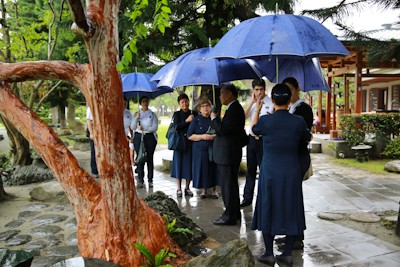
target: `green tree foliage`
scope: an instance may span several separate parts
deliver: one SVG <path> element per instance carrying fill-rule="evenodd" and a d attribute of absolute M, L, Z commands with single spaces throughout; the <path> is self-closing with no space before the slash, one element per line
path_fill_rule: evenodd
<path fill-rule="evenodd" d="M 157 68 L 150 68 L 154 64 L 149 61 L 149 56 L 154 55 L 158 58 L 166 62 L 173 60 L 179 55 L 190 50 L 207 46 L 209 46 L 209 37 L 214 45 L 229 29 L 235 25 L 235 21 L 241 21 L 258 16 L 255 12 L 257 8 L 273 11 L 275 10 L 275 4 L 278 3 L 279 9 L 287 13 L 293 13 L 293 8 L 296 1 L 292 0 L 270 1 L 229 0 L 225 1 L 213 0 L 189 1 L 191 0 L 173 0 L 169 2 L 169 11 L 158 15 L 163 18 L 169 15 L 170 21 L 166 19 L 156 25 L 164 25 L 165 31 L 156 31 L 154 27 L 150 27 L 153 23 L 154 10 L 155 6 L 160 1 L 149 1 L 147 6 L 140 9 L 141 15 L 139 18 L 134 16 L 136 23 L 140 23 L 147 26 L 146 39 L 138 39 L 136 45 L 137 53 L 132 49 L 132 65 L 125 65 L 128 61 L 124 62 L 126 72 L 134 71 L 128 66 L 135 66 L 140 71 L 155 72 Z M 130 58 L 130 54 L 123 49 L 132 44 L 131 39 L 135 34 L 133 31 L 134 27 L 129 26 L 131 14 L 133 15 L 137 9 L 124 0 L 121 4 L 121 10 L 125 16 L 120 19 L 121 30 L 120 35 L 120 54 L 124 53 L 124 58 Z"/>

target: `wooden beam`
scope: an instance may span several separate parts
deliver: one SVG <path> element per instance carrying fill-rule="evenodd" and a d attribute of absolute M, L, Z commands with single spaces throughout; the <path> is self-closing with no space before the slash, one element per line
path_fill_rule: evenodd
<path fill-rule="evenodd" d="M 327 77 L 333 77 L 340 76 L 347 73 L 348 72 L 356 69 L 357 65 L 356 64 L 352 64 L 339 69 L 333 70 L 335 71 L 330 71 L 327 73 Z"/>

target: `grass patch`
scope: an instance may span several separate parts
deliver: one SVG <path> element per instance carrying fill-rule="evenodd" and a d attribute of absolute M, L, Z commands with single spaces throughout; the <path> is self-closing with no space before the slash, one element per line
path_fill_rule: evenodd
<path fill-rule="evenodd" d="M 166 134 L 168 129 L 169 125 L 165 124 L 166 125 L 162 124 L 159 124 L 157 132 L 158 136 L 158 144 L 167 144 Z"/>
<path fill-rule="evenodd" d="M 384 168 L 385 164 L 392 160 L 388 159 L 372 160 L 370 160 L 367 162 L 359 162 L 355 159 L 340 159 L 334 158 L 330 160 L 334 163 L 339 164 L 346 167 L 351 167 L 367 171 L 376 174 L 388 174 L 388 172 L 384 170 Z"/>

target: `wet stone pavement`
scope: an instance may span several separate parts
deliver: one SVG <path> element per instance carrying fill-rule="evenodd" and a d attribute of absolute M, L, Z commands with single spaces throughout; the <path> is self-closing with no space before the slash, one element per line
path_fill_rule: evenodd
<path fill-rule="evenodd" d="M 359 212 L 399 211 L 400 189 L 400 175 L 392 174 L 383 176 L 330 164 L 328 155 L 320 154 L 313 154 L 314 176 L 303 184 L 307 229 L 305 233 L 304 249 L 294 251 L 294 266 L 400 266 L 400 247 L 370 235 L 318 218 L 317 213 L 355 213 Z M 76 244 L 76 222 L 71 206 L 64 201 L 58 202 L 27 202 L 19 192 L 40 186 L 52 192 L 63 191 L 57 181 L 47 183 L 5 188 L 7 192 L 13 193 L 18 197 L 5 205 L 13 205 L 13 213 L 0 203 L 0 212 L 2 216 L 0 227 L 0 248 L 32 250 L 36 254 L 32 266 L 37 267 L 48 266 L 63 259 L 73 257 L 79 254 Z M 222 199 L 200 198 L 200 193 L 193 189 L 194 196 L 178 198 L 176 194 L 176 180 L 167 173 L 155 171 L 154 188 L 149 188 L 146 180 L 145 187 L 137 190 L 140 197 L 143 198 L 155 191 L 162 191 L 175 200 L 183 211 L 205 230 L 207 236 L 221 243 L 239 238 L 246 239 L 254 256 L 264 252 L 263 238 L 260 232 L 250 230 L 255 198 L 252 206 L 242 209 L 241 223 L 235 226 L 216 226 L 211 223 L 223 212 Z M 73 151 L 83 168 L 89 169 L 89 152 Z M 163 159 L 172 153 L 160 145 L 155 155 L 155 165 L 160 166 Z M 239 177 L 240 193 L 242 193 L 245 181 L 245 177 Z M 273 252 L 280 254 L 276 245 Z M 255 266 L 266 266 L 257 261 Z"/>

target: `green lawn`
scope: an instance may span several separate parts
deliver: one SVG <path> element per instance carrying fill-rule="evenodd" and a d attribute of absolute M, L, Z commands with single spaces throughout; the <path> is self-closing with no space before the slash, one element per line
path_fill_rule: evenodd
<path fill-rule="evenodd" d="M 370 160 L 367 162 L 359 162 L 355 159 L 343 159 L 331 158 L 332 162 L 342 165 L 346 167 L 351 167 L 367 171 L 372 173 L 379 174 L 389 174 L 384 169 L 385 164 L 392 160 L 388 159 L 376 160 Z"/>
<path fill-rule="evenodd" d="M 168 129 L 169 125 L 165 124 L 159 124 L 157 133 L 158 135 L 158 144 L 167 144 L 166 134 Z"/>

